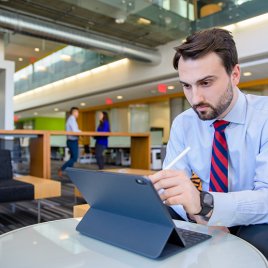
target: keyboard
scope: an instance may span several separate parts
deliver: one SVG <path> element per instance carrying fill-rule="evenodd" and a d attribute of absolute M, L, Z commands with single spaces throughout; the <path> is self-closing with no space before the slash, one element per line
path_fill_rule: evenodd
<path fill-rule="evenodd" d="M 179 228 L 176 228 L 177 232 L 182 236 L 185 241 L 186 245 L 187 248 L 197 244 L 206 240 L 210 238 L 211 238 L 211 236 L 206 234 L 196 232 L 183 229 Z"/>

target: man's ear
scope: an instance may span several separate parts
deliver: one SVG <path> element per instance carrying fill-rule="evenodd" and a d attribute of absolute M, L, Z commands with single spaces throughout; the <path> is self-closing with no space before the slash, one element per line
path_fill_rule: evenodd
<path fill-rule="evenodd" d="M 241 72 L 240 67 L 238 64 L 236 64 L 233 69 L 231 75 L 231 80 L 233 85 L 237 86 L 240 81 Z"/>

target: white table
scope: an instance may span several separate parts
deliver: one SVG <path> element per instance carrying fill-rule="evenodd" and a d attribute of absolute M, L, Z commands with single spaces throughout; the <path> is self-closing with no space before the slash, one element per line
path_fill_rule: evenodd
<path fill-rule="evenodd" d="M 139 268 L 144 267 L 148 268 L 153 267 L 170 267 L 191 268 L 232 267 L 238 268 L 257 267 L 257 268 L 268 267 L 267 261 L 259 251 L 245 241 L 234 236 L 220 231 L 211 231 L 205 226 L 176 221 L 177 226 L 206 233 L 210 232 L 214 238 L 186 250 L 164 260 L 152 260 L 84 236 L 78 233 L 75 228 L 78 223 L 79 219 L 66 219 L 34 225 L 19 229 L 0 236 L 0 267 L 7 268 L 67 268 L 88 268 L 92 267 L 101 268 L 107 267 L 111 268 L 132 267 Z"/>

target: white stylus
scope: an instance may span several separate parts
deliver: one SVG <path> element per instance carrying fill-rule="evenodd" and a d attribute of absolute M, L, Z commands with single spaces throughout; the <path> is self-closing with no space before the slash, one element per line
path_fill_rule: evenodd
<path fill-rule="evenodd" d="M 189 152 L 191 148 L 189 147 L 188 147 L 180 153 L 175 159 L 166 166 L 163 170 L 165 170 L 169 169 L 181 159 Z M 159 195 L 163 193 L 164 191 L 164 189 L 159 189 L 158 192 Z"/>
<path fill-rule="evenodd" d="M 172 167 L 189 152 L 191 148 L 189 147 L 188 147 L 180 153 L 177 157 L 164 168 L 164 170 L 170 169 Z"/>

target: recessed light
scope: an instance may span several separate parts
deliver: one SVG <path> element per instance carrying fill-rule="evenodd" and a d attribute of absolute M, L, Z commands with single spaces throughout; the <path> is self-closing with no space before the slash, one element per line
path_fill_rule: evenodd
<path fill-rule="evenodd" d="M 175 89 L 175 86 L 171 86 L 173 85 L 169 86 L 168 85 L 168 90 L 172 90 Z"/>
<path fill-rule="evenodd" d="M 64 61 L 69 62 L 67 61 L 71 61 L 72 57 L 71 56 L 66 54 L 62 54 L 61 56 L 60 54 L 60 58 Z"/>
<path fill-rule="evenodd" d="M 37 71 L 43 72 L 47 70 L 48 69 L 44 66 L 42 65 L 38 65 L 40 66 L 37 66 Z"/>
<path fill-rule="evenodd" d="M 253 74 L 250 72 L 245 72 L 244 71 L 243 76 L 251 76 Z"/>
<path fill-rule="evenodd" d="M 25 80 L 29 79 L 28 78 L 28 76 L 26 75 L 21 75 L 20 79 Z"/>
<path fill-rule="evenodd" d="M 59 108 L 54 108 L 55 113 L 56 112 L 59 111 Z"/>
<path fill-rule="evenodd" d="M 23 60 L 24 59 L 20 57 L 19 59 L 18 57 L 18 61 L 22 62 Z"/>
<path fill-rule="evenodd" d="M 38 116 L 38 112 L 34 112 L 35 117 L 37 114 Z"/>
<path fill-rule="evenodd" d="M 151 23 L 151 21 L 147 19 L 141 17 L 141 19 L 140 17 L 137 21 L 138 24 L 145 25 L 150 25 Z"/>
<path fill-rule="evenodd" d="M 81 106 L 85 106 L 87 104 L 85 102 L 81 102 L 80 104 Z"/>
<path fill-rule="evenodd" d="M 35 52 L 39 52 L 41 50 L 37 47 L 33 50 L 35 50 Z"/>
<path fill-rule="evenodd" d="M 123 96 L 119 96 L 121 95 L 117 96 L 117 98 L 118 100 L 123 99 Z"/>

